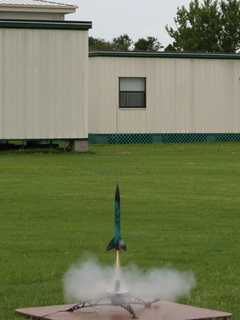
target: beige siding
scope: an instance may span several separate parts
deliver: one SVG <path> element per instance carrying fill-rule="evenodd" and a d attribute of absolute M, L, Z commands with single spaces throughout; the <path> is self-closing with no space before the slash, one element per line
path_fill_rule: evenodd
<path fill-rule="evenodd" d="M 4 12 L 0 12 L 0 19 L 16 19 L 35 20 L 64 20 L 64 13 L 45 13 L 23 12 L 6 12 L 2 11 Z"/>
<path fill-rule="evenodd" d="M 240 60 L 189 59 L 157 58 L 128 58 L 106 57 L 91 57 L 89 63 L 90 68 L 89 95 L 89 133 L 183 133 L 206 132 L 211 133 L 240 132 Z M 147 110 L 127 109 L 118 109 L 118 77 L 133 77 L 147 77 Z"/>
<path fill-rule="evenodd" d="M 87 111 L 88 97 L 87 93 L 88 77 L 88 33 L 84 31 L 68 30 L 41 30 L 19 29 L 0 29 L 0 36 L 0 125 L 0 139 L 22 139 L 87 138 L 88 134 L 88 115 Z"/>

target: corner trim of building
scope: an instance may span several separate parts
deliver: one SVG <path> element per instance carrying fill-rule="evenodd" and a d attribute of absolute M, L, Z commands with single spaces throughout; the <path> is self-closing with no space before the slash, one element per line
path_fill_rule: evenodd
<path fill-rule="evenodd" d="M 173 144 L 202 143 L 212 143 L 235 142 L 240 142 L 240 133 L 155 133 L 151 134 L 147 133 L 122 133 L 118 134 L 89 134 L 89 144 Z"/>
<path fill-rule="evenodd" d="M 92 22 L 88 21 L 60 21 L 40 20 L 36 20 L 8 19 L 0 19 L 0 28 L 5 28 L 26 29 L 58 29 L 63 30 L 61 29 L 68 30 L 88 30 L 93 27 L 92 26 Z"/>
<path fill-rule="evenodd" d="M 197 53 L 181 52 L 177 53 L 163 52 L 153 52 L 131 51 L 109 51 L 105 50 L 107 51 L 93 51 L 89 52 L 89 56 L 90 58 L 101 57 L 110 57 L 133 58 L 160 58 L 183 59 L 209 59 L 232 60 L 239 60 L 240 58 L 240 54 L 232 54 L 224 53 L 226 54 L 216 53 Z"/>

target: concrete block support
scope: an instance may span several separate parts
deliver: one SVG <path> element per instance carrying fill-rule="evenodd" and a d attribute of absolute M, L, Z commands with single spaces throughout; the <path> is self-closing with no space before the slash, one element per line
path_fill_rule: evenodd
<path fill-rule="evenodd" d="M 87 152 L 89 148 L 88 147 L 88 139 L 84 140 L 74 140 L 73 147 L 73 151 L 78 152 Z"/>

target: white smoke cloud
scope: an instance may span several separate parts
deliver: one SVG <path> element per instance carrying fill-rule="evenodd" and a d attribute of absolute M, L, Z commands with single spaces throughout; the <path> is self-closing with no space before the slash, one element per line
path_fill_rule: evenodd
<path fill-rule="evenodd" d="M 121 290 L 127 291 L 132 295 L 143 299 L 146 301 L 150 301 L 156 299 L 175 301 L 180 297 L 189 295 L 196 283 L 194 276 L 192 272 L 180 272 L 173 269 L 152 269 L 145 272 L 135 266 L 128 267 L 124 267 L 119 275 L 121 283 Z M 115 267 L 103 266 L 100 263 L 93 259 L 89 259 L 84 262 L 81 262 L 71 267 L 64 277 L 64 291 L 66 302 L 78 302 L 90 299 L 96 299 L 114 290 L 114 284 L 116 277 Z"/>

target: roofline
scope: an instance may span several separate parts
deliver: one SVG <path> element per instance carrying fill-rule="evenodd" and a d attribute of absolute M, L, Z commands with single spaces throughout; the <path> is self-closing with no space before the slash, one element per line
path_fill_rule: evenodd
<path fill-rule="evenodd" d="M 54 3 L 48 2 L 47 4 L 41 5 L 41 2 L 37 3 L 36 1 L 36 4 L 16 4 L 4 3 L 0 3 L 0 8 L 3 7 L 14 8 L 12 9 L 20 7 L 21 8 L 29 7 L 30 8 L 35 7 L 40 8 L 44 7 L 51 8 L 73 8 L 77 9 L 78 7 L 78 6 L 67 4 Z"/>
<path fill-rule="evenodd" d="M 36 0 L 35 4 L 25 4 L 21 3 L 17 4 L 5 3 L 4 2 L 0 3 L 0 11 L 23 12 L 33 12 L 37 11 L 46 12 L 46 10 L 50 10 L 56 12 L 62 12 L 71 13 L 75 12 L 78 7 L 78 6 L 75 5 L 56 2 L 54 2 L 51 0 L 46 0 L 48 1 L 42 0 Z"/>
<path fill-rule="evenodd" d="M 223 60 L 221 59 L 230 60 L 240 60 L 240 54 L 217 53 L 188 53 L 184 52 L 180 53 L 158 52 L 152 52 L 132 51 L 91 51 L 88 56 L 92 58 L 97 57 L 108 57 L 131 58 L 159 58 L 182 59 L 218 59 Z"/>
<path fill-rule="evenodd" d="M 52 13 L 74 13 L 78 7 L 72 6 L 55 6 L 47 5 L 43 7 L 44 6 L 36 6 L 38 5 L 32 6 L 27 5 L 21 6 L 10 6 L 12 5 L 6 6 L 1 6 L 0 4 L 0 12 L 36 12 L 41 13 L 45 12 Z"/>
<path fill-rule="evenodd" d="M 39 20 L 33 20 L 11 19 L 0 19 L 0 29 L 3 28 L 27 29 L 55 29 L 76 30 L 88 30 L 93 27 L 92 26 L 92 22 L 88 21 L 70 21 L 72 20 L 64 21 L 66 20 L 61 21 Z"/>

